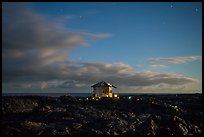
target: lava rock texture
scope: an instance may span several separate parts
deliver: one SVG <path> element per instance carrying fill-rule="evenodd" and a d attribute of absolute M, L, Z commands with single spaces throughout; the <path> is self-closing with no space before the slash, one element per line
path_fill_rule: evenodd
<path fill-rule="evenodd" d="M 33 96 L 2 96 L 2 110 L 3 114 L 2 121 L 2 134 L 5 135 L 202 135 L 202 94 L 179 94 L 177 95 L 144 95 L 132 96 L 130 100 L 127 96 L 120 96 L 120 99 L 116 99 L 102 98 L 96 101 L 89 98 L 82 97 L 64 96 L 57 97 Z"/>

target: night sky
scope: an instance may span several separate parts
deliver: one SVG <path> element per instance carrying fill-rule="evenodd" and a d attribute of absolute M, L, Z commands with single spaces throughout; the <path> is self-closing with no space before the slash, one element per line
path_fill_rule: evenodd
<path fill-rule="evenodd" d="M 2 2 L 2 93 L 9 93 L 88 93 L 92 91 L 91 85 L 104 80 L 118 87 L 114 92 L 139 93 L 193 93 L 202 92 L 202 2 L 196 2 L 139 2 L 50 2 L 52 3 L 44 2 L 22 3 Z"/>

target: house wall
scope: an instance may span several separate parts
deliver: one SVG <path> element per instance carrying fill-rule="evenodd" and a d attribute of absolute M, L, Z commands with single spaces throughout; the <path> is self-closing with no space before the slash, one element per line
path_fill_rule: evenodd
<path fill-rule="evenodd" d="M 108 86 L 104 86 L 103 88 L 102 86 L 103 93 L 109 93 L 109 87 Z"/>
<path fill-rule="evenodd" d="M 112 85 L 111 87 L 109 86 L 104 86 L 102 87 L 93 87 L 94 91 L 93 89 L 93 93 L 95 94 L 95 97 L 112 97 Z"/>
<path fill-rule="evenodd" d="M 113 93 L 112 92 L 112 86 L 110 86 L 109 89 L 109 94 L 108 92 L 110 98 L 111 96 L 112 98 Z"/>
<path fill-rule="evenodd" d="M 113 86 L 109 87 L 109 93 L 112 93 L 112 87 Z"/>
<path fill-rule="evenodd" d="M 102 96 L 102 88 L 100 87 L 94 87 L 93 93 L 95 94 L 95 97 L 99 97 Z"/>

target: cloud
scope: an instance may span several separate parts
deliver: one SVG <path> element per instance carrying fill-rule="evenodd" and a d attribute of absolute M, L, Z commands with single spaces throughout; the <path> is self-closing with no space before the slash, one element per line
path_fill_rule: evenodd
<path fill-rule="evenodd" d="M 94 34 L 88 33 L 84 33 L 84 35 L 85 35 L 96 38 L 105 38 L 112 37 L 112 34 Z"/>
<path fill-rule="evenodd" d="M 194 83 L 189 84 L 179 85 L 175 85 L 173 86 L 168 84 L 162 83 L 160 84 L 148 86 L 136 86 L 122 87 L 124 91 L 124 89 L 125 89 L 129 91 L 130 94 L 131 92 L 135 93 L 135 91 L 148 93 L 179 93 L 177 92 L 182 93 L 193 93 L 198 92 L 202 93 L 202 87 L 198 87 L 200 86 L 197 84 L 192 84 Z"/>
<path fill-rule="evenodd" d="M 35 79 L 35 75 L 42 74 L 47 74 L 46 71 L 50 72 L 57 67 L 57 63 L 64 62 L 73 48 L 86 46 L 90 44 L 84 39 L 89 38 L 93 38 L 91 39 L 110 37 L 111 34 L 104 33 L 95 34 L 84 32 L 77 32 L 65 27 L 61 24 L 59 24 L 59 19 L 57 23 L 36 12 L 30 8 L 29 4 L 21 3 L 7 3 L 3 5 L 3 10 L 2 41 L 3 44 L 2 49 L 2 58 L 3 66 L 2 64 L 3 74 L 3 80 L 11 80 L 11 77 L 23 77 L 27 75 Z"/>
<path fill-rule="evenodd" d="M 144 66 L 142 65 L 136 65 L 135 68 L 142 68 Z"/>
<path fill-rule="evenodd" d="M 161 90 L 161 88 L 157 85 L 166 84 L 169 90 L 175 89 L 175 87 L 199 82 L 198 80 L 190 77 L 183 76 L 178 74 L 166 73 L 158 73 L 150 71 L 136 72 L 132 71 L 132 67 L 128 64 L 120 63 L 111 64 L 83 62 L 72 62 L 71 64 L 61 63 L 63 64 L 58 64 L 58 68 L 53 69 L 45 68 L 42 70 L 39 69 L 34 72 L 30 71 L 27 76 L 23 75 L 24 74 L 12 78 L 21 81 L 24 79 L 27 79 L 27 83 L 30 79 L 30 82 L 38 82 L 42 79 L 41 85 L 33 84 L 43 89 L 45 88 L 50 89 L 56 89 L 58 88 L 66 90 L 67 89 L 82 88 L 81 90 L 85 90 L 83 88 L 88 88 L 91 92 L 90 85 L 101 80 L 104 80 L 114 84 L 115 85 L 121 87 L 127 87 L 127 89 L 131 87 L 135 87 L 139 88 L 140 86 L 143 90 L 150 90 L 150 87 L 154 87 L 153 89 Z M 34 77 L 38 80 L 33 81 Z M 47 80 L 47 83 L 43 82 Z M 40 72 L 43 71 L 43 73 Z"/>
<path fill-rule="evenodd" d="M 76 47 L 81 46 L 87 46 L 88 44 L 85 40 L 85 38 L 104 38 L 109 37 L 112 35 L 110 34 L 94 34 L 83 32 L 76 32 L 69 30 L 69 29 L 54 23 L 47 19 L 41 15 L 37 14 L 36 12 L 30 11 L 23 12 L 17 11 L 18 13 L 7 15 L 8 17 L 9 15 L 11 21 L 5 25 L 3 27 L 3 36 L 2 34 L 3 41 L 3 45 L 4 43 L 3 49 L 10 50 L 14 48 L 21 51 L 36 50 L 36 51 L 41 50 L 53 49 L 54 50 L 69 50 Z M 4 17 L 2 18 L 8 18 L 6 17 L 2 16 Z"/>
<path fill-rule="evenodd" d="M 202 56 L 188 56 L 186 57 L 178 57 L 164 58 L 149 58 L 148 61 L 152 63 L 162 63 L 160 62 L 168 63 L 179 64 L 189 62 L 197 61 L 201 61 L 202 60 Z"/>
<path fill-rule="evenodd" d="M 43 89 L 47 87 L 47 83 L 45 82 L 44 81 L 41 85 L 41 89 Z"/>
<path fill-rule="evenodd" d="M 158 69 L 168 67 L 165 65 L 151 65 L 150 67 L 153 69 Z"/>

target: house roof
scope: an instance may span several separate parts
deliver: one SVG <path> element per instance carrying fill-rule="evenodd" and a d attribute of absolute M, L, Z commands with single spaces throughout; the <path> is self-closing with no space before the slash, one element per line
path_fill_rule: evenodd
<path fill-rule="evenodd" d="M 104 81 L 101 81 L 91 86 L 92 87 L 100 87 L 105 85 L 110 86 L 112 85 L 112 87 L 117 88 L 117 87 L 111 84 Z"/>

